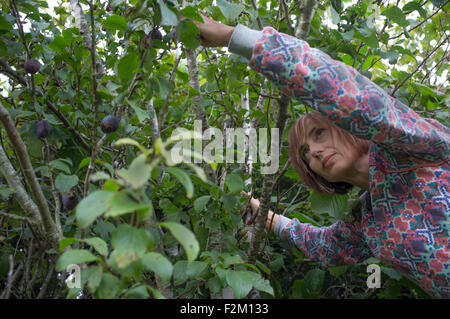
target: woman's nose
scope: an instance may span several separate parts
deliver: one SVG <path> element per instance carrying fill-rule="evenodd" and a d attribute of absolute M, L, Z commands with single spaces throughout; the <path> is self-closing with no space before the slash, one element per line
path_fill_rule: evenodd
<path fill-rule="evenodd" d="M 321 157 L 323 152 L 323 148 L 318 145 L 313 145 L 315 144 L 311 145 L 310 144 L 310 149 L 311 155 L 314 157 L 319 158 Z"/>

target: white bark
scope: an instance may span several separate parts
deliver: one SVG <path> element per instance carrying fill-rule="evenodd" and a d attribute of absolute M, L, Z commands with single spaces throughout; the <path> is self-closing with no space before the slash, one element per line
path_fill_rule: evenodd
<path fill-rule="evenodd" d="M 303 4 L 301 10 L 302 8 L 300 19 L 297 28 L 295 36 L 300 39 L 305 40 L 306 40 L 310 30 L 310 25 L 318 6 L 318 1 L 316 0 L 305 0 Z"/>
<path fill-rule="evenodd" d="M 79 29 L 81 34 L 83 38 L 83 44 L 90 52 L 92 45 L 92 39 L 91 35 L 89 31 L 89 25 L 86 19 L 86 16 L 79 1 L 80 0 L 70 0 L 71 7 L 73 15 L 75 19 L 75 26 Z M 96 59 L 96 64 L 94 72 L 96 73 L 96 77 L 101 77 L 104 73 L 104 69 L 100 59 Z M 94 54 L 97 55 L 96 48 Z M 94 32 L 94 30 L 91 31 Z"/>

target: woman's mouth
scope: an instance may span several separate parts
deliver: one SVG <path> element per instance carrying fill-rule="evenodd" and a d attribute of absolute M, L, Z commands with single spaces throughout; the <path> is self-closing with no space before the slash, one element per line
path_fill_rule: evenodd
<path fill-rule="evenodd" d="M 325 168 L 330 165 L 335 155 L 336 154 L 331 154 L 333 155 L 330 155 L 325 158 L 324 157 L 323 163 L 323 167 Z"/>

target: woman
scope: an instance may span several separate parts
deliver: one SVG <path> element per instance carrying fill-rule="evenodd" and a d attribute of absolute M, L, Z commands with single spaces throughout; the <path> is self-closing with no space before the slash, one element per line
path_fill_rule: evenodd
<path fill-rule="evenodd" d="M 298 99 L 311 106 L 315 111 L 298 120 L 291 130 L 289 138 L 289 152 L 292 163 L 304 183 L 322 193 L 344 193 L 355 185 L 367 191 L 361 197 L 361 207 L 358 219 L 352 223 L 342 220 L 328 227 L 316 227 L 269 212 L 267 228 L 292 244 L 325 267 L 355 263 L 373 256 L 390 265 L 413 280 L 431 295 L 440 298 L 450 298 L 450 155 L 450 130 L 435 120 L 424 119 L 349 66 L 334 60 L 319 50 L 310 47 L 305 41 L 280 33 L 269 26 L 258 32 L 241 25 L 234 28 L 204 17 L 205 24 L 195 22 L 200 30 L 201 41 L 204 46 L 228 46 L 229 51 L 249 58 L 249 66 L 264 75 L 278 86 L 283 93 Z M 259 200 L 252 199 L 251 204 L 254 211 L 259 207 Z"/>

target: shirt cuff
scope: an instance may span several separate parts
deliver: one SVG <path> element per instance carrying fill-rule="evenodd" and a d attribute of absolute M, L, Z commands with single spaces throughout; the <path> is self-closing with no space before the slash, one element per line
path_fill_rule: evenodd
<path fill-rule="evenodd" d="M 233 53 L 240 55 L 250 60 L 252 56 L 253 51 L 253 47 L 254 47 L 257 41 L 262 35 L 262 31 L 253 30 L 243 25 L 238 24 L 235 28 L 230 39 L 228 46 L 228 50 Z"/>
<path fill-rule="evenodd" d="M 286 225 L 292 220 L 282 215 L 279 215 L 279 217 L 276 224 L 275 223 L 274 231 L 275 235 L 276 235 L 281 238 L 281 234 Z"/>

